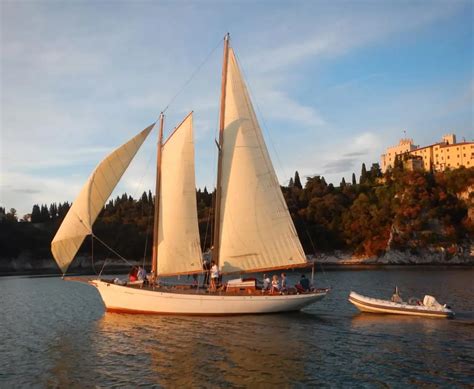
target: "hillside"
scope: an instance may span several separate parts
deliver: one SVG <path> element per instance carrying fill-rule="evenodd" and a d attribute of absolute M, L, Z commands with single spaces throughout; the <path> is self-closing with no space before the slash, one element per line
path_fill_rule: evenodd
<path fill-rule="evenodd" d="M 303 188 L 298 172 L 282 190 L 305 251 L 308 255 L 315 255 L 322 263 L 417 263 L 416 258 L 423 258 L 430 263 L 472 263 L 471 249 L 474 235 L 474 168 L 464 168 L 436 173 L 405 171 L 400 167 L 382 175 L 377 163 L 368 170 L 363 165 L 358 184 L 354 176 L 351 184 L 343 180 L 338 187 L 326 183 L 325 178 L 319 176 L 308 178 Z M 34 205 L 31 216 L 31 222 L 18 221 L 14 209 L 7 213 L 0 207 L 0 272 L 42 269 L 56 269 L 49 250 L 51 240 L 69 208 L 69 203 L 45 205 Z M 95 235 L 127 259 L 141 261 L 145 255 L 148 260 L 151 254 L 153 201 L 151 192 L 145 193 L 137 200 L 126 194 L 109 201 L 101 213 L 94 227 Z M 201 244 L 204 251 L 210 247 L 212 225 L 212 207 L 213 195 L 205 189 L 196 191 Z M 90 238 L 86 240 L 78 253 L 84 259 L 75 261 L 76 267 L 84 268 L 92 249 Z M 93 249 L 96 260 L 115 256 L 101 244 L 95 243 Z"/>

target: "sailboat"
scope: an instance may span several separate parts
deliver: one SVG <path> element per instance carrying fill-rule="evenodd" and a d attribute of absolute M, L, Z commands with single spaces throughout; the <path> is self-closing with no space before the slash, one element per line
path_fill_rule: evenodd
<path fill-rule="evenodd" d="M 217 177 L 212 258 L 223 274 L 242 274 L 302 267 L 309 265 L 288 210 L 243 78 L 227 34 L 224 40 L 224 48 L 220 106 Z M 158 141 L 152 261 L 152 274 L 158 278 L 203 273 L 203 260 L 199 236 L 195 190 L 193 125 L 191 112 L 163 142 L 164 114 L 160 115 Z M 255 278 L 230 280 L 227 289 L 212 292 L 202 289 L 189 289 L 157 286 L 153 279 L 152 286 L 120 285 L 100 277 L 89 282 L 98 290 L 107 310 L 112 312 L 190 315 L 217 315 L 256 314 L 299 310 L 325 297 L 328 289 L 313 289 L 304 293 L 282 294 L 269 294 L 258 288 Z M 86 236 L 94 237 L 92 225 L 128 166 L 156 123 L 154 123 L 114 151 L 97 166 L 73 203 L 51 244 L 52 253 L 62 272 L 66 272 Z"/>

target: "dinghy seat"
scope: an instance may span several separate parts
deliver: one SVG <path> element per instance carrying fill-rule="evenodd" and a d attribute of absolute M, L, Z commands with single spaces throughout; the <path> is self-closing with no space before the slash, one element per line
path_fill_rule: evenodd
<path fill-rule="evenodd" d="M 434 297 L 426 294 L 423 300 L 423 305 L 427 307 L 431 307 L 439 309 L 441 309 L 445 307 L 439 303 Z"/>

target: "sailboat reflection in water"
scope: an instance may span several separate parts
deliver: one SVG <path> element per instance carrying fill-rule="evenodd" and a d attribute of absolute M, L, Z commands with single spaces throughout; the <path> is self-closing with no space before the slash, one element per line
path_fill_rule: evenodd
<path fill-rule="evenodd" d="M 301 267 L 309 265 L 289 213 L 243 78 L 227 34 L 224 40 L 224 55 L 221 94 L 218 151 L 218 161 L 212 258 L 221 269 L 222 274 L 241 274 Z M 195 189 L 193 128 L 191 112 L 163 143 L 164 114 L 160 114 L 160 125 L 158 142 L 152 273 L 158 277 L 202 273 L 202 257 L 199 237 Z M 298 310 L 323 298 L 327 293 L 327 289 L 313 290 L 303 293 L 269 295 L 258 289 L 255 279 L 241 279 L 228 283 L 233 287 L 213 292 L 196 289 L 168 288 L 154 284 L 149 287 L 130 285 L 117 285 L 105 279 L 97 279 L 89 282 L 97 288 L 108 311 L 136 313 L 154 313 L 196 315 L 221 315 L 267 313 Z M 93 235 L 92 226 L 102 208 L 136 153 L 155 125 L 151 125 L 106 157 L 94 171 L 73 204 L 52 242 L 52 253 L 64 274 L 86 236 Z"/>

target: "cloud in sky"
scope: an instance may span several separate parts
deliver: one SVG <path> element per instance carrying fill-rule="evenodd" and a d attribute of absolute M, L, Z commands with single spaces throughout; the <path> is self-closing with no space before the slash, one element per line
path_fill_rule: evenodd
<path fill-rule="evenodd" d="M 60 3 L 45 0 L 36 2 L 1 2 L 1 11 L 1 192 L 0 205 L 18 208 L 20 214 L 29 212 L 33 203 L 72 200 L 93 168 L 103 156 L 152 122 L 227 31 L 232 32 L 232 41 L 248 82 L 280 178 L 283 182 L 297 170 L 307 175 L 319 172 L 335 183 L 359 169 L 362 162 L 376 162 L 386 146 L 397 141 L 402 129 L 408 128 L 416 141 L 435 141 L 448 126 L 469 139 L 473 136 L 472 97 L 473 84 L 472 66 L 472 2 L 446 1 L 397 3 L 383 2 L 349 3 L 345 2 L 239 3 L 206 2 L 202 3 L 126 2 L 114 3 L 85 1 L 77 3 Z M 167 133 L 191 110 L 195 110 L 197 185 L 213 186 L 215 173 L 215 148 L 213 140 L 217 126 L 221 52 L 220 46 L 212 54 L 199 72 L 173 103 L 167 113 Z M 153 169 L 149 168 L 154 141 L 147 142 L 117 190 L 135 194 L 152 187 Z"/>

